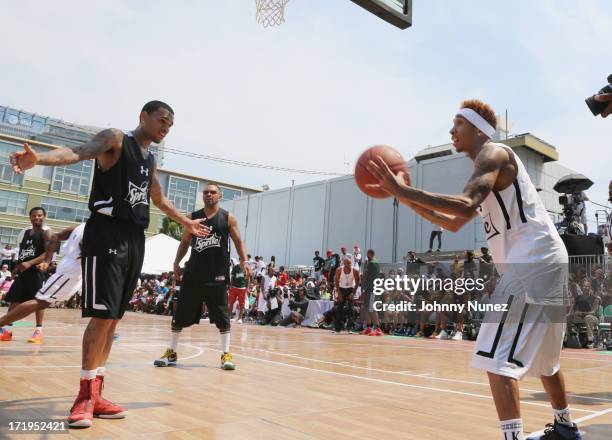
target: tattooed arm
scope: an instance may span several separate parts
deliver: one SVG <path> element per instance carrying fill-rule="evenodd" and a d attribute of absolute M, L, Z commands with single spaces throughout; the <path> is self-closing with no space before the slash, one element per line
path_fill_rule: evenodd
<path fill-rule="evenodd" d="M 434 223 L 452 231 L 457 230 L 476 215 L 478 207 L 490 193 L 494 186 L 502 167 L 508 156 L 504 149 L 495 147 L 483 150 L 476 158 L 474 164 L 474 172 L 467 183 L 462 195 L 451 195 L 431 193 L 426 191 L 408 186 L 404 180 L 403 173 L 394 174 L 380 157 L 376 163 L 371 160 L 369 170 L 379 179 L 379 184 L 370 186 L 383 189 L 393 195 L 402 203 L 413 208 L 418 213 Z"/>
<path fill-rule="evenodd" d="M 96 135 L 88 142 L 73 148 L 61 147 L 47 152 L 39 153 L 33 150 L 27 143 L 23 145 L 24 150 L 12 153 L 10 156 L 10 161 L 14 172 L 18 174 L 37 165 L 46 165 L 50 166 L 67 165 L 90 159 L 98 158 L 100 165 L 103 169 L 109 169 L 118 159 L 124 135 L 120 130 L 114 129 L 107 129 L 100 132 Z"/>

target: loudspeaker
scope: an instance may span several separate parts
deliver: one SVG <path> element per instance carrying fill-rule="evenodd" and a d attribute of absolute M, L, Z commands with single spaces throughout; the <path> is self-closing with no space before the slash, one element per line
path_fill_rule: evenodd
<path fill-rule="evenodd" d="M 562 234 L 561 237 L 570 256 L 575 255 L 603 255 L 604 251 L 603 242 L 603 238 L 600 236 L 595 236 L 591 235 L 587 236 L 583 235 L 566 234 Z"/>

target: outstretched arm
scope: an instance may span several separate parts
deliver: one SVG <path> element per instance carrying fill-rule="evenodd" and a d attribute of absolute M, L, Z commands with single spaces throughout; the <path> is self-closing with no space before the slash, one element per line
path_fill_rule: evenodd
<path fill-rule="evenodd" d="M 38 153 L 32 149 L 27 143 L 23 145 L 24 151 L 15 152 L 10 155 L 10 161 L 14 172 L 18 174 L 37 165 L 47 165 L 51 166 L 66 165 L 76 163 L 80 161 L 97 158 L 104 155 L 112 156 L 117 151 L 121 149 L 123 134 L 120 130 L 114 129 L 107 129 L 100 132 L 89 141 L 79 146 L 72 148 L 63 147 L 54 149 L 48 152 Z"/>
<path fill-rule="evenodd" d="M 466 185 L 462 195 L 451 195 L 431 193 L 426 191 L 408 186 L 405 180 L 403 171 L 396 175 L 392 172 L 382 158 L 378 157 L 376 162 L 370 161 L 368 169 L 379 180 L 378 184 L 368 186 L 382 189 L 393 195 L 401 202 L 409 206 L 417 205 L 427 210 L 434 211 L 434 215 L 428 214 L 433 222 L 453 221 L 453 217 L 445 217 L 439 214 L 444 214 L 468 220 L 474 216 L 478 207 L 491 192 L 499 174 L 500 169 L 507 157 L 507 153 L 499 147 L 482 151 L 475 160 L 473 173 Z"/>
<path fill-rule="evenodd" d="M 151 199 L 156 206 L 170 218 L 180 223 L 184 226 L 186 232 L 199 237 L 205 237 L 208 233 L 209 229 L 200 223 L 200 219 L 192 219 L 180 213 L 172 203 L 163 194 L 156 172 L 156 167 L 154 167 L 152 176 L 151 195 Z"/>

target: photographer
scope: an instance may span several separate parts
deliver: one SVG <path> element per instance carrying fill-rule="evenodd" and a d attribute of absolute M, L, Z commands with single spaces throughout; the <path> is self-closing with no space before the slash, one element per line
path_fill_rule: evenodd
<path fill-rule="evenodd" d="M 284 289 L 281 287 L 276 287 L 268 290 L 265 296 L 266 296 L 267 308 L 263 318 L 262 325 L 267 325 L 269 324 L 274 326 L 278 325 L 281 320 L 281 310 L 283 302 L 283 297 Z M 270 266 L 269 270 L 274 270 Z"/>
<path fill-rule="evenodd" d="M 294 323 L 296 327 L 300 326 L 305 317 L 308 306 L 308 300 L 306 297 L 306 290 L 303 286 L 298 289 L 298 299 L 289 301 L 289 308 L 291 309 L 291 313 L 278 324 L 282 326 L 287 326 Z"/>

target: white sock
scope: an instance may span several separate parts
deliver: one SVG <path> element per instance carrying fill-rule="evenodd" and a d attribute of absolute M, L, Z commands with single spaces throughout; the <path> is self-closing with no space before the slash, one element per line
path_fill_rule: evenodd
<path fill-rule="evenodd" d="M 500 426 L 503 433 L 503 440 L 524 440 L 523 424 L 522 419 L 510 419 L 512 420 L 501 421 Z"/>
<path fill-rule="evenodd" d="M 4 326 L 3 325 L 2 330 L 7 332 L 10 331 L 11 331 L 12 325 L 13 324 L 9 324 Z"/>
<path fill-rule="evenodd" d="M 36 330 L 39 330 L 41 333 L 42 331 L 43 326 L 41 325 L 36 325 Z"/>
<path fill-rule="evenodd" d="M 105 367 L 98 367 L 97 369 L 97 373 L 95 373 L 99 376 L 104 376 L 105 374 Z"/>
<path fill-rule="evenodd" d="M 571 419 L 570 409 L 568 405 L 565 409 L 559 410 L 553 408 L 554 417 L 557 422 L 557 423 L 572 427 L 573 423 Z"/>
<path fill-rule="evenodd" d="M 229 352 L 230 342 L 230 335 L 231 335 L 230 331 L 228 331 L 220 333 L 220 340 L 221 350 L 225 353 Z"/>
<path fill-rule="evenodd" d="M 170 348 L 174 351 L 176 352 L 178 344 L 178 341 L 181 333 L 180 330 L 178 331 L 173 330 L 172 332 L 172 336 Z"/>
<path fill-rule="evenodd" d="M 90 380 L 95 378 L 97 373 L 97 369 L 89 370 L 87 370 L 81 369 L 80 376 L 81 379 L 85 379 Z"/>

